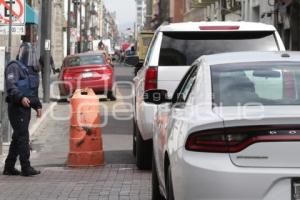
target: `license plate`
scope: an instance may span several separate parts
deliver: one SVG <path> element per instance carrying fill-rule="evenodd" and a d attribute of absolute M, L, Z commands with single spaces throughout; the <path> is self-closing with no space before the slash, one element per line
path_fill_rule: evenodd
<path fill-rule="evenodd" d="M 300 178 L 294 178 L 296 179 L 292 179 L 292 200 L 300 200 Z"/>
<path fill-rule="evenodd" d="M 93 73 L 91 72 L 85 72 L 87 73 L 83 73 L 82 76 L 84 78 L 89 78 L 93 76 Z"/>

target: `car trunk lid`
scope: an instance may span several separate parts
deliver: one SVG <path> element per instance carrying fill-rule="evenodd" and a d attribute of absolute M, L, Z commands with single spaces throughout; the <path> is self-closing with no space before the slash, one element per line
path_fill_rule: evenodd
<path fill-rule="evenodd" d="M 110 74 L 112 74 L 112 67 L 105 65 L 96 65 L 98 66 L 93 65 L 89 66 L 83 66 L 67 67 L 64 71 L 64 76 L 72 77 L 68 79 L 75 80 L 83 80 L 81 81 L 87 80 L 102 79 L 106 76 Z"/>
<path fill-rule="evenodd" d="M 225 133 L 228 139 L 234 140 L 234 138 L 243 138 L 239 145 L 240 147 L 236 149 L 238 151 L 229 153 L 232 163 L 241 167 L 300 167 L 300 159 L 299 155 L 300 149 L 300 128 L 299 121 L 300 119 L 299 106 L 285 106 L 283 109 L 275 106 L 266 106 L 261 110 L 256 107 L 249 107 L 243 110 L 236 107 L 224 107 L 221 109 L 215 109 L 215 113 L 216 111 L 224 121 Z"/>

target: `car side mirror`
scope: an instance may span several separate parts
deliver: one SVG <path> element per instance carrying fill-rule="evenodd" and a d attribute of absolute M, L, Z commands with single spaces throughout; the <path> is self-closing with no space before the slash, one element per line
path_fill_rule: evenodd
<path fill-rule="evenodd" d="M 158 105 L 164 103 L 171 102 L 171 100 L 167 98 L 168 94 L 167 90 L 157 89 L 154 90 L 147 90 L 144 94 L 144 100 L 146 103 L 150 103 Z"/>
<path fill-rule="evenodd" d="M 126 59 L 124 60 L 125 64 L 132 66 L 136 66 L 139 62 L 139 57 L 137 56 L 129 56 L 124 58 Z"/>

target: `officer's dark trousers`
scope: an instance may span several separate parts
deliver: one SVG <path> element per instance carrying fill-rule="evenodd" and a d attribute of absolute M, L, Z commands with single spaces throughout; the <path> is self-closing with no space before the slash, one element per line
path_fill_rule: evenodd
<path fill-rule="evenodd" d="M 9 119 L 13 129 L 12 141 L 11 142 L 9 150 L 9 153 L 5 162 L 6 167 L 9 168 L 13 168 L 15 165 L 18 156 L 20 157 L 19 158 L 22 169 L 24 169 L 30 166 L 30 162 L 29 160 L 30 156 L 29 135 L 29 131 L 28 131 L 31 114 L 31 109 L 29 108 L 25 108 L 21 106 L 14 104 L 10 104 L 9 102 L 8 107 L 8 113 Z"/>

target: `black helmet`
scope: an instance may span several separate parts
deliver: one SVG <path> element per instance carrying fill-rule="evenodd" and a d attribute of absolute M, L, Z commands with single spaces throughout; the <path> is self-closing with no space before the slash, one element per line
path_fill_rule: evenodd
<path fill-rule="evenodd" d="M 38 62 L 36 49 L 31 43 L 25 42 L 27 43 L 22 43 L 22 44 L 19 49 L 19 54 L 18 52 L 17 60 L 18 60 L 28 67 L 38 68 Z"/>

